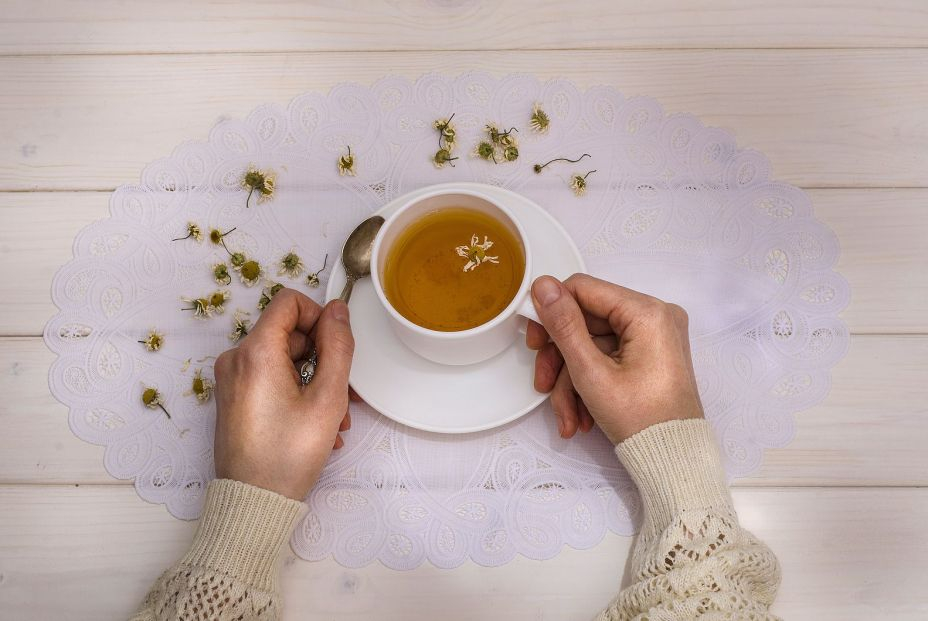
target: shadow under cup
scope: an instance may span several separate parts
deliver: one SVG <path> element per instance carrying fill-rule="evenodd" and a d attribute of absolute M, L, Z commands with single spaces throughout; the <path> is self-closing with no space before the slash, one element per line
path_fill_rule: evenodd
<path fill-rule="evenodd" d="M 444 364 L 461 365 L 478 363 L 497 355 L 511 345 L 521 333 L 525 322 L 518 314 L 526 302 L 532 305 L 528 293 L 531 280 L 531 253 L 524 230 L 509 210 L 480 193 L 460 190 L 452 192 L 447 191 L 426 195 L 400 207 L 383 225 L 373 247 L 372 256 L 372 279 L 377 296 L 389 315 L 391 326 L 398 337 L 405 345 L 424 358 Z M 386 263 L 394 243 L 408 227 L 427 215 L 446 208 L 467 209 L 488 215 L 510 232 L 521 248 L 525 266 L 519 287 L 508 305 L 492 319 L 473 328 L 457 331 L 436 331 L 421 326 L 404 317 L 388 300 L 383 286 Z"/>

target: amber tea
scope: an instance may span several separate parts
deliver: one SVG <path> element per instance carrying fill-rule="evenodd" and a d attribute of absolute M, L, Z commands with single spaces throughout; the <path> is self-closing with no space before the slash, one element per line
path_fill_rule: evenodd
<path fill-rule="evenodd" d="M 520 289 L 525 269 L 525 260 L 521 243 L 507 227 L 491 215 L 471 209 L 452 207 L 432 212 L 411 223 L 394 241 L 387 256 L 382 280 L 385 295 L 394 308 L 408 320 L 427 329 L 449 332 L 474 328 L 492 319 L 507 307 Z"/>

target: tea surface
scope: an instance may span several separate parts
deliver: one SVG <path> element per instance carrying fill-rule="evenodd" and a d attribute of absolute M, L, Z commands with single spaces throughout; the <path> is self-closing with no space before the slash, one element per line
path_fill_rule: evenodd
<path fill-rule="evenodd" d="M 521 244 L 508 228 L 489 215 L 466 208 L 445 208 L 428 214 L 413 222 L 396 238 L 388 254 L 383 281 L 386 296 L 397 311 L 417 325 L 437 331 L 460 331 L 476 327 L 490 320 L 507 307 L 517 293 L 524 274 L 525 264 Z M 465 266 L 478 255 L 482 262 L 465 270 Z M 465 246 L 468 256 L 461 256 L 457 249 Z M 485 240 L 492 242 L 492 246 L 482 250 Z M 476 235 L 477 245 L 471 245 Z"/>

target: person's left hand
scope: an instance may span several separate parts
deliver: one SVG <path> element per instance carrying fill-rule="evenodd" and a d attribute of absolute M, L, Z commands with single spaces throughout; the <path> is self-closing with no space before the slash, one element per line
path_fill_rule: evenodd
<path fill-rule="evenodd" d="M 276 492 L 296 500 L 303 500 L 316 481 L 332 449 L 344 445 L 339 433 L 350 428 L 348 378 L 354 347 L 347 304 L 336 299 L 323 308 L 301 293 L 285 287 L 276 294 L 251 331 L 238 346 L 221 354 L 215 362 L 217 417 L 214 449 L 217 477 L 240 481 Z M 314 378 L 307 386 L 301 386 L 294 362 L 308 356 L 314 342 L 317 350 L 318 362 Z"/>

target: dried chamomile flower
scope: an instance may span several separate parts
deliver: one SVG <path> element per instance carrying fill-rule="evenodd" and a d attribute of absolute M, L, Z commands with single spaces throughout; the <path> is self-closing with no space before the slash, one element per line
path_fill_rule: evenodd
<path fill-rule="evenodd" d="M 187 239 L 192 237 L 198 243 L 202 241 L 203 237 L 202 231 L 196 223 L 192 222 L 188 222 L 187 229 L 187 235 L 183 237 L 173 239 L 170 241 L 178 241 Z"/>
<path fill-rule="evenodd" d="M 246 286 L 250 287 L 257 283 L 265 271 L 257 261 L 249 259 L 244 262 L 238 270 L 241 282 Z"/>
<path fill-rule="evenodd" d="M 482 141 L 477 144 L 474 152 L 474 156 L 485 160 L 491 160 L 496 164 L 495 149 L 493 144 L 487 141 Z"/>
<path fill-rule="evenodd" d="M 192 306 L 180 309 L 186 311 L 188 310 L 193 311 L 193 317 L 200 319 L 206 319 L 212 316 L 213 309 L 208 298 L 181 298 L 182 301 L 191 305 Z"/>
<path fill-rule="evenodd" d="M 499 263 L 498 256 L 490 256 L 485 253 L 493 246 L 493 242 L 488 240 L 488 236 L 484 236 L 484 240 L 481 244 L 477 235 L 473 234 L 469 245 L 463 245 L 455 248 L 456 253 L 463 258 L 469 259 L 462 269 L 465 272 L 471 271 L 484 262 Z"/>
<path fill-rule="evenodd" d="M 232 332 L 229 335 L 229 339 L 234 343 L 236 343 L 247 335 L 251 328 L 251 321 L 247 318 L 250 314 L 237 308 L 234 315 Z"/>
<path fill-rule="evenodd" d="M 258 309 L 262 312 L 269 305 L 272 299 L 284 287 L 281 283 L 276 283 L 271 286 L 264 289 L 257 305 Z"/>
<path fill-rule="evenodd" d="M 232 232 L 236 230 L 237 227 L 233 227 L 233 228 L 225 232 L 215 228 L 210 230 L 209 237 L 210 241 L 215 245 L 221 245 L 225 248 L 227 252 L 230 252 L 226 246 L 224 241 L 224 237 Z"/>
<path fill-rule="evenodd" d="M 159 351 L 162 346 L 164 341 L 163 334 L 160 333 L 153 329 L 152 328 L 144 340 L 137 341 L 139 343 L 144 344 L 146 349 L 151 352 Z"/>
<path fill-rule="evenodd" d="M 307 285 L 311 288 L 317 288 L 320 284 L 320 280 L 319 276 L 325 269 L 327 265 L 327 260 L 328 254 L 326 254 L 324 259 L 324 263 L 322 267 L 318 271 L 311 273 L 307 276 Z"/>
<path fill-rule="evenodd" d="M 258 195 L 258 204 L 271 200 L 274 194 L 276 179 L 276 173 L 270 169 L 263 171 L 259 170 L 252 164 L 243 175 L 241 183 L 242 187 L 249 190 L 246 200 L 246 208 L 250 207 L 250 200 L 253 194 L 257 191 Z"/>
<path fill-rule="evenodd" d="M 442 169 L 446 163 L 453 167 L 454 167 L 453 161 L 459 159 L 458 157 L 451 157 L 451 154 L 449 150 L 444 148 L 437 151 L 433 158 L 433 162 L 436 168 Z"/>
<path fill-rule="evenodd" d="M 227 286 L 231 283 L 232 278 L 225 263 L 219 263 L 214 266 L 212 272 L 213 278 L 216 283 L 220 285 Z"/>
<path fill-rule="evenodd" d="M 500 140 L 501 132 L 496 126 L 492 124 L 487 124 L 485 130 L 492 144 L 499 144 Z"/>
<path fill-rule="evenodd" d="M 240 270 L 248 260 L 244 253 L 240 252 L 236 252 L 234 253 L 230 253 L 230 262 L 234 270 Z"/>
<path fill-rule="evenodd" d="M 570 184 L 569 184 L 575 195 L 579 197 L 585 194 L 587 185 L 586 178 L 591 174 L 596 172 L 596 170 L 592 170 L 581 176 L 578 174 L 571 177 Z"/>
<path fill-rule="evenodd" d="M 435 121 L 434 124 L 435 129 L 439 131 L 439 148 L 442 148 L 442 144 L 450 150 L 453 146 L 456 136 L 456 131 L 451 122 L 455 114 L 453 114 L 446 119 L 440 119 Z"/>
<path fill-rule="evenodd" d="M 229 291 L 223 290 L 216 290 L 209 298 L 209 305 L 212 311 L 218 314 L 222 314 L 224 311 L 224 304 L 230 297 Z"/>
<path fill-rule="evenodd" d="M 539 103 L 534 103 L 532 113 L 530 119 L 530 126 L 535 132 L 544 133 L 548 130 L 550 123 L 550 119 L 547 113 L 541 108 Z"/>
<path fill-rule="evenodd" d="M 513 127 L 505 131 L 501 131 L 498 127 L 493 124 L 489 124 L 484 128 L 490 140 L 494 145 L 507 146 L 515 145 L 516 141 L 513 132 L 518 132 L 517 128 Z"/>
<path fill-rule="evenodd" d="M 456 130 L 451 124 L 454 114 L 452 115 L 446 119 L 441 119 L 434 121 L 433 125 L 439 133 L 438 142 L 438 150 L 433 157 L 433 162 L 436 168 L 442 168 L 445 164 L 449 164 L 454 167 L 453 161 L 459 159 L 452 156 L 456 135 Z"/>
<path fill-rule="evenodd" d="M 194 395 L 199 403 L 206 403 L 211 397 L 214 388 L 214 384 L 210 379 L 202 377 L 202 369 L 197 369 L 192 380 L 190 394 Z"/>
<path fill-rule="evenodd" d="M 298 255 L 291 251 L 285 255 L 280 260 L 277 275 L 286 275 L 291 278 L 295 278 L 301 275 L 305 269 L 302 259 Z"/>
<path fill-rule="evenodd" d="M 519 153 L 517 141 L 514 132 L 518 132 L 517 128 L 513 127 L 505 131 L 501 131 L 495 124 L 488 124 L 485 128 L 486 133 L 489 140 L 478 143 L 475 153 L 476 156 L 486 160 L 491 160 L 495 163 L 499 163 L 498 155 L 503 161 L 511 162 L 518 159 Z"/>
<path fill-rule="evenodd" d="M 499 135 L 499 144 L 504 147 L 517 146 L 517 142 L 515 137 L 512 132 L 516 132 L 519 130 L 515 128 L 512 128 L 506 132 Z"/>
<path fill-rule="evenodd" d="M 351 153 L 350 144 L 347 147 L 347 154 L 340 157 L 337 162 L 339 174 L 342 176 L 355 176 L 356 174 L 354 167 L 354 158 Z"/>
<path fill-rule="evenodd" d="M 145 386 L 141 395 L 141 400 L 145 407 L 152 409 L 160 408 L 170 420 L 172 418 L 163 405 L 163 398 L 160 392 L 154 387 L 149 387 Z"/>
<path fill-rule="evenodd" d="M 535 164 L 533 168 L 535 173 L 538 174 L 546 167 L 552 163 L 562 161 L 572 163 L 576 163 L 580 161 L 586 157 L 591 157 L 588 153 L 584 153 L 579 157 L 575 159 L 561 158 L 555 158 L 549 161 L 544 164 Z"/>

